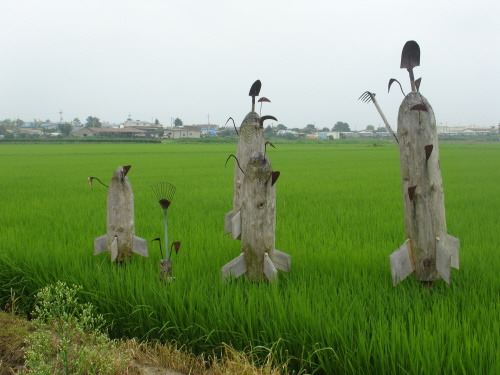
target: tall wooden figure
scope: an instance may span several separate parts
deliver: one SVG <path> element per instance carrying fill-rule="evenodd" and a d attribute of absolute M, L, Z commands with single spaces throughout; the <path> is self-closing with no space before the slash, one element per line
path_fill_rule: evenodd
<path fill-rule="evenodd" d="M 245 118 L 241 124 L 238 142 L 234 175 L 233 210 L 225 214 L 225 233 L 231 233 L 233 239 L 241 240 L 241 247 L 242 253 L 237 257 L 221 268 L 223 278 L 232 277 L 236 278 L 244 274 L 252 281 L 267 280 L 271 281 L 277 278 L 277 269 L 288 272 L 291 264 L 290 255 L 275 249 L 276 207 L 276 188 L 275 183 L 279 176 L 279 172 L 273 172 L 271 164 L 266 154 L 266 146 L 263 123 L 267 119 L 276 119 L 270 115 L 261 117 L 255 111 L 255 96 L 259 95 L 261 83 L 258 79 L 252 86 L 249 94 L 252 98 L 252 110 Z"/>
<path fill-rule="evenodd" d="M 403 48 L 401 66 L 409 71 L 412 90 L 404 99 L 399 109 L 397 135 L 400 154 L 400 162 L 404 208 L 404 215 L 406 242 L 390 256 L 391 271 L 394 286 L 414 272 L 415 279 L 428 283 L 432 287 L 434 280 L 442 279 L 450 284 L 450 267 L 459 268 L 459 240 L 447 233 L 445 214 L 444 197 L 440 167 L 438 141 L 434 111 L 425 97 L 419 92 L 420 80 L 414 81 L 412 67 L 419 66 L 420 50 L 416 42 L 408 41 Z"/>

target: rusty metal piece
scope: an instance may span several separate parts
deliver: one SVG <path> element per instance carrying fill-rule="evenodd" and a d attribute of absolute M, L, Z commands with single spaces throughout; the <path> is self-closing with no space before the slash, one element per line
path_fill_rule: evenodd
<path fill-rule="evenodd" d="M 151 185 L 152 190 L 158 201 L 163 210 L 166 211 L 168 207 L 169 207 L 171 203 L 176 190 L 175 186 L 170 183 L 164 182 L 159 182 Z"/>
<path fill-rule="evenodd" d="M 225 124 L 226 126 L 230 119 L 231 121 L 232 119 L 233 125 L 234 126 L 237 136 L 238 134 L 239 136 L 238 131 L 235 125 L 234 119 L 231 117 L 229 117 Z"/>
<path fill-rule="evenodd" d="M 131 165 L 126 165 L 128 166 L 124 166 L 123 169 L 123 177 L 125 177 L 128 173 L 131 168 Z"/>
<path fill-rule="evenodd" d="M 410 108 L 412 110 L 423 111 L 427 112 L 428 111 L 424 104 L 418 104 Z"/>
<path fill-rule="evenodd" d="M 388 92 L 390 92 L 390 90 L 392 83 L 397 82 L 399 84 L 401 91 L 404 96 L 406 96 L 406 95 L 403 90 L 402 87 L 401 83 L 397 80 L 393 78 L 392 77 L 389 81 L 388 86 Z"/>
<path fill-rule="evenodd" d="M 236 161 L 239 168 L 244 175 L 245 173 L 241 167 L 237 158 L 235 155 L 231 154 L 231 156 L 230 154 L 226 161 L 225 166 L 227 166 L 227 163 L 232 156 Z"/>
<path fill-rule="evenodd" d="M 407 41 L 404 46 L 402 51 L 400 68 L 406 68 L 409 73 L 411 86 L 412 91 L 416 91 L 416 87 L 413 72 L 413 68 L 420 65 L 420 49 L 418 44 L 414 41 Z"/>
<path fill-rule="evenodd" d="M 429 145 L 427 145 L 423 148 L 425 148 L 426 162 L 429 159 L 433 150 L 433 145 L 431 144 Z"/>
<path fill-rule="evenodd" d="M 175 250 L 177 255 L 180 248 L 181 244 L 180 240 L 172 243 L 171 248 L 172 250 L 172 246 Z"/>
<path fill-rule="evenodd" d="M 280 172 L 278 171 L 273 171 L 271 174 L 272 177 L 271 178 L 272 183 L 271 186 L 273 186 L 276 182 L 278 179 L 280 175 Z"/>
<path fill-rule="evenodd" d="M 419 89 L 421 82 L 421 80 L 423 79 L 419 78 L 415 81 L 415 85 L 418 92 L 419 90 Z"/>
<path fill-rule="evenodd" d="M 249 96 L 253 97 L 252 98 L 252 112 L 255 112 L 255 97 L 259 95 L 261 87 L 261 82 L 260 80 L 256 80 L 252 85 L 249 92 Z"/>
<path fill-rule="evenodd" d="M 264 143 L 265 149 L 265 154 L 267 150 L 267 145 L 269 145 L 274 148 L 276 147 L 269 141 L 267 141 Z"/>
<path fill-rule="evenodd" d="M 88 183 L 91 190 L 92 190 L 92 181 L 95 179 L 96 180 L 106 187 L 108 187 L 108 185 L 104 184 L 101 180 L 96 177 L 88 177 Z"/>
<path fill-rule="evenodd" d="M 271 120 L 278 121 L 274 116 L 266 115 L 267 116 L 262 116 L 260 119 L 260 128 L 263 128 L 263 122 L 266 120 L 273 119 Z"/>
<path fill-rule="evenodd" d="M 262 103 L 265 102 L 271 102 L 268 98 L 264 97 L 262 97 L 257 101 L 261 103 L 259 115 L 261 115 Z"/>
<path fill-rule="evenodd" d="M 172 202 L 166 199 L 160 199 L 159 202 L 161 207 L 165 210 L 170 206 L 171 203 Z"/>
<path fill-rule="evenodd" d="M 278 171 L 274 171 L 270 173 L 266 181 L 267 184 L 270 178 L 272 183 L 271 185 L 272 187 L 280 176 L 280 172 Z"/>
<path fill-rule="evenodd" d="M 410 201 L 412 201 L 417 185 L 414 186 L 410 187 L 409 186 L 408 191 Z"/>
<path fill-rule="evenodd" d="M 365 91 L 358 99 L 358 100 L 362 100 L 363 102 L 367 103 L 371 101 L 373 102 L 377 110 L 382 118 L 384 122 L 384 123 L 397 144 L 399 143 L 396 135 L 390 126 L 375 98 L 376 94 L 368 91 Z"/>

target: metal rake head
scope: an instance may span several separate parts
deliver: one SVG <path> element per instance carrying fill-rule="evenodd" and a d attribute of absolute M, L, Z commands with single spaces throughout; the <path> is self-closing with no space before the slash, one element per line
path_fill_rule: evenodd
<path fill-rule="evenodd" d="M 176 190 L 176 187 L 170 183 L 166 182 L 159 182 L 152 185 L 151 186 L 153 193 L 157 199 L 161 207 L 165 210 L 168 208 L 172 200 Z"/>
<path fill-rule="evenodd" d="M 374 100 L 374 98 L 376 94 L 372 93 L 368 91 L 365 91 L 358 99 L 358 100 L 362 100 L 363 102 L 368 103 Z"/>

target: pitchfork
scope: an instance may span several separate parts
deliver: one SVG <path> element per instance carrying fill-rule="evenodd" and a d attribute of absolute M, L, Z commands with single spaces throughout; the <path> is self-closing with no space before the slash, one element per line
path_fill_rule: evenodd
<path fill-rule="evenodd" d="M 366 91 L 357 99 L 360 100 L 360 98 L 363 102 L 367 103 L 371 101 L 373 102 L 383 121 L 389 131 L 393 137 L 397 145 L 399 143 L 397 137 L 390 126 L 387 120 L 377 102 L 375 98 L 376 93 L 372 93 L 368 91 Z"/>

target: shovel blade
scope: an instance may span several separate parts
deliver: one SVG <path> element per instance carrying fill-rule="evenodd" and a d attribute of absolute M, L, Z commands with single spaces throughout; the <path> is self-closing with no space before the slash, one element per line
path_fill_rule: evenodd
<path fill-rule="evenodd" d="M 402 51 L 400 68 L 405 68 L 410 70 L 420 65 L 420 49 L 418 44 L 414 41 L 409 41 L 405 43 Z"/>

